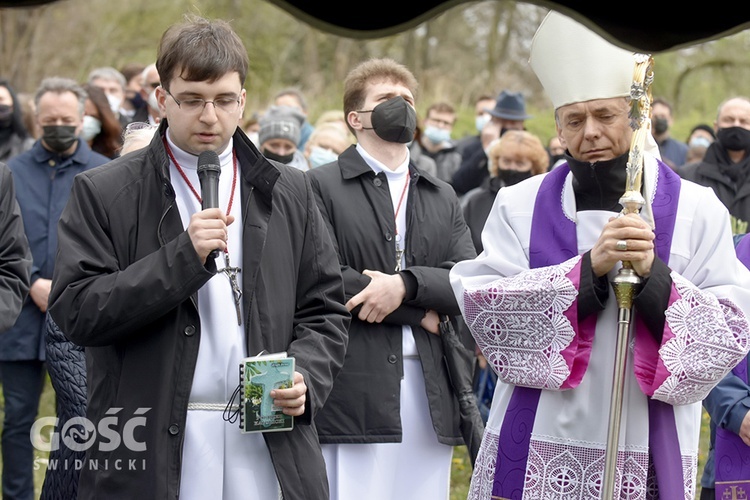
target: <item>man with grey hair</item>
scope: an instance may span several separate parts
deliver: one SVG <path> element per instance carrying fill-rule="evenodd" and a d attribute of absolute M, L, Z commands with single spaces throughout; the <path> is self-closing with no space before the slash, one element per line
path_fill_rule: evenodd
<path fill-rule="evenodd" d="M 31 499 L 34 493 L 32 468 L 33 450 L 29 435 L 37 412 L 44 379 L 45 341 L 45 317 L 57 245 L 57 222 L 70 194 L 73 179 L 76 174 L 108 162 L 108 158 L 92 151 L 84 140 L 79 139 L 83 121 L 86 92 L 74 81 L 66 78 L 53 77 L 43 80 L 35 96 L 37 122 L 43 133 L 30 150 L 11 159 L 8 165 L 11 171 L 25 231 L 33 258 L 29 294 L 14 325 L 0 336 L 0 370 L 2 374 L 5 409 L 2 437 L 2 496 L 6 499 Z"/>
<path fill-rule="evenodd" d="M 750 220 L 750 199 L 748 195 L 750 184 L 746 173 L 750 167 L 750 98 L 743 96 L 732 96 L 723 101 L 718 108 L 714 128 L 717 140 L 709 146 L 702 161 L 693 164 L 678 172 L 683 178 L 711 188 L 726 207 L 733 218 L 735 233 L 747 233 Z"/>
<path fill-rule="evenodd" d="M 160 85 L 160 77 L 155 63 L 151 63 L 145 67 L 141 73 L 140 80 L 141 87 L 139 91 L 141 99 L 147 104 L 137 109 L 129 122 L 146 122 L 152 125 L 158 125 L 161 120 L 162 114 L 159 108 L 156 96 L 156 90 Z"/>
<path fill-rule="evenodd" d="M 132 120 L 134 109 L 126 109 L 125 91 L 127 86 L 127 82 L 123 74 L 118 70 L 112 67 L 99 67 L 91 71 L 88 76 L 87 84 L 99 87 L 104 91 L 113 112 L 120 121 L 123 128 Z"/>

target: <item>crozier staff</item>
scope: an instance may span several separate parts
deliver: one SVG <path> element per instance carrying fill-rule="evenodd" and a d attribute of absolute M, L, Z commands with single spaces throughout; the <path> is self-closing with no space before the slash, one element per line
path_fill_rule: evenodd
<path fill-rule="evenodd" d="M 631 330 L 633 303 L 635 296 L 642 290 L 643 278 L 636 273 L 631 262 L 625 259 L 612 280 L 612 286 L 618 306 L 618 324 L 613 377 L 612 397 L 610 403 L 602 500 L 613 499 L 623 400 L 624 384 L 627 367 L 627 351 Z M 626 169 L 625 190 L 619 201 L 622 206 L 621 215 L 639 214 L 645 205 L 648 210 L 647 217 L 652 217 L 650 206 L 641 193 L 644 158 L 643 154 L 649 132 L 651 95 L 650 88 L 653 81 L 653 59 L 647 54 L 634 54 L 635 63 L 634 76 L 630 94 L 631 103 L 629 117 L 633 131 Z M 616 249 L 624 251 L 628 249 L 628 240 L 620 240 L 615 245 Z"/>

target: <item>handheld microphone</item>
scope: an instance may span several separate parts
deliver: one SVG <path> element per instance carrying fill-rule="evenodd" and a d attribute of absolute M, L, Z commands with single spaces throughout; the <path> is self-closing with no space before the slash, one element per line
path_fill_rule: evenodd
<path fill-rule="evenodd" d="M 221 173 L 220 162 L 218 155 L 215 151 L 204 151 L 199 154 L 197 168 L 197 173 L 200 181 L 202 205 L 202 209 L 215 208 L 219 208 L 219 199 L 218 192 L 220 171 Z M 217 249 L 209 253 L 209 257 L 216 258 L 220 251 Z"/>

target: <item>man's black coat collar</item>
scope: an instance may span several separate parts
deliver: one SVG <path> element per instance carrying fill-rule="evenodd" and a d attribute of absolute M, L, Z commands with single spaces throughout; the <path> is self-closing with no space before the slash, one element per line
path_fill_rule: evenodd
<path fill-rule="evenodd" d="M 338 162 L 344 179 L 352 179 L 356 177 L 370 173 L 375 174 L 371 168 L 358 152 L 355 145 L 352 145 L 339 155 Z M 409 169 L 412 177 L 416 178 L 416 180 L 423 179 L 437 187 L 439 181 L 428 173 L 423 172 L 410 160 L 409 165 Z"/>

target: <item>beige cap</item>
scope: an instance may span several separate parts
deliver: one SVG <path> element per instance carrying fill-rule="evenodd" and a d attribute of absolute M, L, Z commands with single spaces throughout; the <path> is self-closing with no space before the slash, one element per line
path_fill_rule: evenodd
<path fill-rule="evenodd" d="M 625 50 L 611 43 L 582 24 L 555 11 L 550 11 L 540 25 L 533 37 L 529 62 L 551 100 L 555 109 L 571 103 L 622 96 L 629 96 L 635 63 L 632 51 Z"/>

